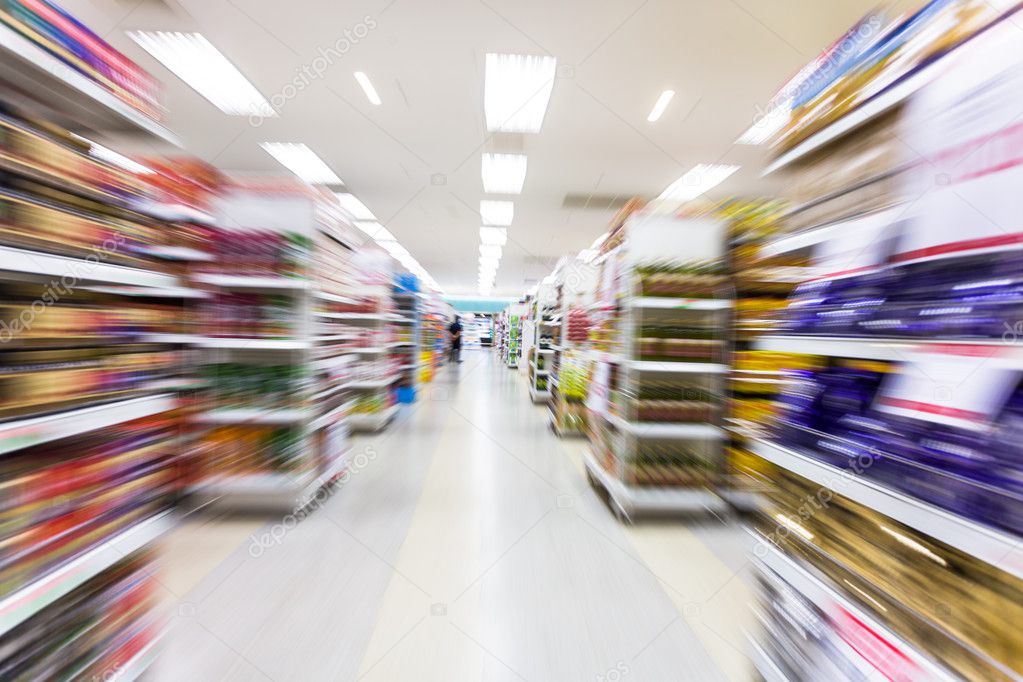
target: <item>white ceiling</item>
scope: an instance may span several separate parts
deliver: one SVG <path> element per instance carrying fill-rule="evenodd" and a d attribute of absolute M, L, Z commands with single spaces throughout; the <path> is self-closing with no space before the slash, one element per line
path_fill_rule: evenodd
<path fill-rule="evenodd" d="M 179 134 L 187 151 L 227 170 L 282 172 L 282 168 L 258 146 L 263 141 L 305 142 L 325 160 L 449 294 L 476 292 L 481 151 L 519 145 L 528 156 L 529 169 L 522 195 L 515 198 L 515 216 L 493 294 L 519 294 L 550 271 L 560 255 L 586 248 L 605 228 L 612 211 L 562 208 L 565 194 L 655 195 L 698 162 L 737 163 L 744 167 L 711 194 L 715 196 L 772 192 L 778 188 L 758 178 L 764 150 L 732 145 L 781 84 L 874 5 L 876 0 L 522 0 L 345 0 L 61 0 L 68 10 L 163 82 L 168 127 Z M 360 35 L 347 52 L 280 108 L 280 116 L 255 127 L 246 118 L 226 116 L 156 63 L 124 34 L 131 29 L 196 30 L 206 35 L 269 100 L 321 54 L 346 36 Z M 498 140 L 488 138 L 483 125 L 483 58 L 486 51 L 554 55 L 560 70 L 541 134 Z M 647 123 L 646 116 L 663 89 L 674 89 L 677 94 L 658 123 Z M 371 106 L 353 77 L 354 70 L 369 74 L 384 104 Z"/>

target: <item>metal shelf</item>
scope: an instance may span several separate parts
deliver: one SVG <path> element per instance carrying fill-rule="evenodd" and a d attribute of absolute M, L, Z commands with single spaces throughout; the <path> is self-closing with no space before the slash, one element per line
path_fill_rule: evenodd
<path fill-rule="evenodd" d="M 22 281 L 25 275 L 45 277 L 69 277 L 78 282 L 90 282 L 149 287 L 175 288 L 180 284 L 178 278 L 159 272 L 124 266 L 105 263 L 101 261 L 93 262 L 82 259 L 5 246 L 0 246 L 0 278 Z"/>
<path fill-rule="evenodd" d="M 715 425 L 702 423 L 654 422 L 630 422 L 619 416 L 609 414 L 605 417 L 618 429 L 640 438 L 657 439 L 667 439 L 718 440 L 726 437 L 725 431 Z"/>
<path fill-rule="evenodd" d="M 196 422 L 212 424 L 236 424 L 240 423 L 263 424 L 290 424 L 307 420 L 311 415 L 310 411 L 303 409 L 277 409 L 245 408 L 243 409 L 226 409 L 203 412 L 196 417 Z"/>
<path fill-rule="evenodd" d="M 828 488 L 852 500 L 1019 578 L 1023 578 L 1023 538 L 975 522 L 853 474 L 849 471 L 823 463 L 779 445 L 757 438 L 750 438 L 749 446 L 754 453 L 783 468 Z"/>
<path fill-rule="evenodd" d="M 9 452 L 89 432 L 168 411 L 175 408 L 176 400 L 171 394 L 156 395 L 125 400 L 48 415 L 11 421 L 0 424 L 0 454 Z"/>
<path fill-rule="evenodd" d="M 629 367 L 638 371 L 645 372 L 674 373 L 717 374 L 727 373 L 731 370 L 727 365 L 712 363 L 680 362 L 633 361 L 625 361 Z"/>
<path fill-rule="evenodd" d="M 0 600 L 0 635 L 7 633 L 13 628 L 134 552 L 148 545 L 169 531 L 172 525 L 170 512 L 164 512 L 139 522 L 115 535 L 87 552 L 23 586 L 15 592 Z"/>
<path fill-rule="evenodd" d="M 208 348 L 242 350 L 294 351 L 308 349 L 312 345 L 308 342 L 299 340 L 277 339 L 243 338 L 215 337 L 198 337 L 196 343 L 199 347 Z"/>
<path fill-rule="evenodd" d="M 307 279 L 276 276 L 258 276 L 215 274 L 197 274 L 192 277 L 195 281 L 226 289 L 244 290 L 285 291 L 301 291 L 310 289 L 312 283 Z"/>
<path fill-rule="evenodd" d="M 674 310 L 683 309 L 702 311 L 725 310 L 734 307 L 734 301 L 730 299 L 705 299 L 658 297 L 639 297 L 630 299 L 629 303 L 633 308 L 649 309 L 670 309 Z"/>
<path fill-rule="evenodd" d="M 111 133 L 139 133 L 180 147 L 180 140 L 161 124 L 128 105 L 111 92 L 55 57 L 7 25 L 0 24 L 0 81 L 9 84 L 32 100 L 46 106 L 47 118 L 72 129 Z"/>

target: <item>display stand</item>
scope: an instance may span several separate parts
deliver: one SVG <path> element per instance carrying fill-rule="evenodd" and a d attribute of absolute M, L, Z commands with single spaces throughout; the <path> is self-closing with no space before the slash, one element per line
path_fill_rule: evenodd
<path fill-rule="evenodd" d="M 559 325 L 557 341 L 549 345 L 553 352 L 548 382 L 551 393 L 550 408 L 550 424 L 555 433 L 562 437 L 586 437 L 586 416 L 585 403 L 590 364 L 586 357 L 588 342 L 588 323 L 585 310 L 592 301 L 596 284 L 597 269 L 579 258 L 563 258 L 555 269 L 555 312 L 551 320 Z"/>
<path fill-rule="evenodd" d="M 556 310 L 556 292 L 554 287 L 544 284 L 539 287 L 536 295 L 530 303 L 530 323 L 524 326 L 524 331 L 530 335 L 527 353 L 529 358 L 528 369 L 529 391 L 532 402 L 540 404 L 547 403 L 552 396 L 550 382 L 555 353 L 552 347 L 559 344 L 561 336 L 561 321 L 555 318 Z"/>
<path fill-rule="evenodd" d="M 722 510 L 727 506 L 718 493 L 724 472 L 723 430 L 721 423 L 729 349 L 728 316 L 733 305 L 725 276 L 719 274 L 725 245 L 725 225 L 712 219 L 682 219 L 658 215 L 634 214 L 608 241 L 607 257 L 601 263 L 602 300 L 614 300 L 617 313 L 611 352 L 598 354 L 587 404 L 594 423 L 586 465 L 591 482 L 608 491 L 614 509 L 626 517 L 647 513 L 679 513 Z"/>

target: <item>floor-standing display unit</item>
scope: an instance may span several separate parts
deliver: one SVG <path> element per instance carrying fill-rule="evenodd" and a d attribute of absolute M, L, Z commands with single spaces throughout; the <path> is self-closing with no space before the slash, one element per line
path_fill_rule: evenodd
<path fill-rule="evenodd" d="M 536 295 L 530 303 L 530 310 L 528 330 L 532 337 L 527 351 L 529 359 L 528 368 L 529 391 L 531 400 L 535 403 L 547 403 L 552 396 L 550 382 L 555 354 L 554 346 L 561 342 L 561 321 L 557 314 L 555 287 L 544 284 L 539 287 Z"/>
<path fill-rule="evenodd" d="M 394 335 L 388 346 L 398 368 L 399 378 L 396 384 L 396 399 L 398 403 L 407 404 L 415 402 L 419 380 L 420 355 L 420 300 L 416 278 L 405 272 L 396 278 L 393 296 L 394 306 Z"/>
<path fill-rule="evenodd" d="M 608 491 L 614 509 L 625 516 L 647 513 L 679 513 L 721 509 L 725 503 L 717 493 L 724 475 L 722 412 L 728 370 L 731 300 L 727 277 L 724 272 L 725 223 L 712 219 L 690 219 L 635 213 L 605 243 L 606 254 L 601 263 L 601 298 L 616 309 L 610 352 L 598 353 L 587 402 L 593 422 L 590 434 L 591 447 L 584 461 L 591 481 Z"/>
<path fill-rule="evenodd" d="M 163 223 L 146 185 L 119 167 L 100 160 L 91 144 L 71 134 L 126 132 L 158 143 L 175 141 L 128 88 L 155 106 L 155 97 L 137 90 L 141 80 L 118 84 L 58 59 L 67 36 L 25 7 L 0 23 L 0 80 L 5 108 L 0 118 L 0 200 L 3 218 L 0 231 L 0 452 L 3 458 L 3 560 L 0 574 L 0 676 L 6 679 L 138 679 L 154 658 L 161 626 L 157 609 L 160 589 L 153 574 L 153 543 L 172 527 L 170 511 L 177 488 L 174 460 L 180 450 L 173 411 L 178 403 L 167 382 L 180 374 L 180 346 L 153 337 L 180 332 L 183 315 L 175 296 L 183 286 L 152 253 L 173 245 L 174 232 Z M 97 38 L 89 46 L 74 45 L 75 55 L 98 65 L 123 57 Z M 109 68 L 118 77 L 149 77 L 126 58 Z"/>
<path fill-rule="evenodd" d="M 1023 91 L 1023 47 L 1018 32 L 1023 13 L 1017 12 L 940 57 L 951 45 L 940 16 L 892 30 L 914 48 L 878 63 L 851 64 L 835 84 L 809 76 L 825 103 L 839 89 L 844 104 L 869 91 L 862 104 L 847 113 L 814 106 L 798 110 L 771 168 L 788 174 L 794 204 L 785 217 L 789 230 L 761 248 L 766 254 L 810 253 L 816 277 L 794 291 L 780 331 L 755 341 L 757 350 L 815 355 L 817 367 L 789 372 L 774 427 L 751 438 L 750 449 L 777 470 L 771 508 L 753 523 L 753 553 L 762 590 L 757 613 L 765 626 L 748 649 L 766 679 L 1017 680 L 1023 678 L 1023 653 L 1018 626 L 1023 613 L 1023 452 L 1020 439 L 1023 363 L 1017 346 L 1021 212 L 1018 107 Z M 974 24 L 954 24 L 956 37 L 968 36 Z M 942 36 L 939 44 L 929 44 L 926 35 Z"/>
<path fill-rule="evenodd" d="M 585 437 L 587 424 L 585 402 L 591 364 L 586 352 L 589 334 L 588 307 L 593 298 L 596 281 L 596 269 L 580 258 L 561 260 L 555 271 L 555 294 L 554 313 L 550 319 L 559 325 L 557 340 L 549 346 L 553 352 L 548 383 L 551 392 L 550 409 L 550 425 L 559 436 L 574 436 Z"/>
<path fill-rule="evenodd" d="M 206 286 L 213 297 L 206 311 L 207 332 L 199 344 L 205 351 L 203 374 L 210 386 L 210 408 L 196 417 L 206 429 L 203 439 L 205 475 L 195 492 L 197 496 L 231 506 L 297 508 L 343 471 L 347 447 L 345 418 L 353 405 L 338 385 L 357 365 L 339 357 L 349 350 L 340 324 L 344 313 L 333 312 L 356 304 L 339 276 L 351 250 L 346 244 L 343 218 L 328 198 L 292 182 L 238 179 L 223 188 L 214 208 L 219 228 L 209 234 L 215 260 L 194 280 Z"/>
<path fill-rule="evenodd" d="M 521 304 L 512 304 L 502 314 L 502 342 L 501 346 L 502 362 L 509 368 L 518 369 L 521 351 L 522 318 L 526 311 L 526 307 Z"/>

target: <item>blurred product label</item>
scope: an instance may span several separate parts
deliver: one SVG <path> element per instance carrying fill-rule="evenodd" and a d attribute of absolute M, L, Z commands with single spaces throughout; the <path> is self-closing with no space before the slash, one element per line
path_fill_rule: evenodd
<path fill-rule="evenodd" d="M 1023 246 L 1023 196 L 1018 189 L 1023 185 L 1023 123 L 1020 119 L 1020 103 L 1023 99 L 1023 42 L 1020 38 L 1018 22 L 1023 16 L 1019 11 L 947 58 L 947 68 L 910 103 L 902 135 L 909 149 L 922 157 L 914 172 L 908 173 L 908 198 L 917 200 L 915 214 L 894 259 L 901 263 Z"/>
<path fill-rule="evenodd" d="M 909 362 L 903 364 L 899 372 L 892 375 L 886 380 L 876 401 L 876 408 L 881 411 L 949 426 L 977 431 L 986 429 L 1008 399 L 1019 378 L 1018 372 L 1001 366 L 992 359 L 996 351 L 983 347 L 950 345 L 914 354 Z"/>
<path fill-rule="evenodd" d="M 587 400 L 587 407 L 591 410 L 599 414 L 604 415 L 608 414 L 608 407 L 610 387 L 610 364 L 606 362 L 598 362 L 595 367 L 594 373 Z"/>
<path fill-rule="evenodd" d="M 821 273 L 819 279 L 832 279 L 864 274 L 877 269 L 884 265 L 891 250 L 892 237 L 896 232 L 898 221 L 894 223 L 888 219 L 889 212 L 881 212 L 846 221 L 845 228 L 820 245 L 813 262 L 813 271 Z"/>
<path fill-rule="evenodd" d="M 843 609 L 839 607 L 837 616 L 834 620 L 838 634 L 845 641 L 861 656 L 892 682 L 912 682 L 926 679 L 926 675 L 910 658 L 865 624 Z"/>

